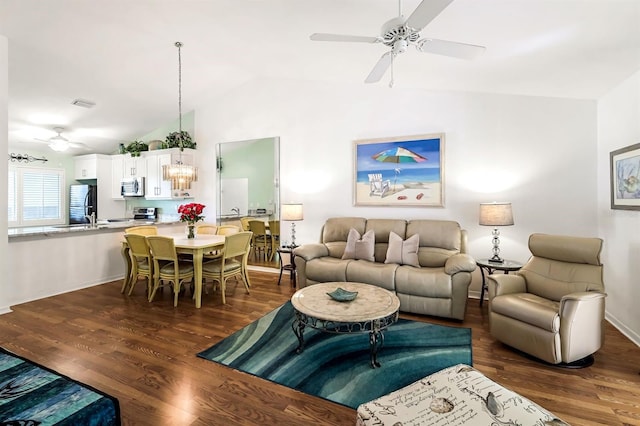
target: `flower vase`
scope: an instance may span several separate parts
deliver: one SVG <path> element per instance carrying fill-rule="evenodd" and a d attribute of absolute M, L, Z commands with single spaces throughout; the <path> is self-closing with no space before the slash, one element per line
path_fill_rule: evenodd
<path fill-rule="evenodd" d="M 194 239 L 195 237 L 195 224 L 188 224 L 187 227 L 188 232 L 187 237 L 189 239 Z"/>

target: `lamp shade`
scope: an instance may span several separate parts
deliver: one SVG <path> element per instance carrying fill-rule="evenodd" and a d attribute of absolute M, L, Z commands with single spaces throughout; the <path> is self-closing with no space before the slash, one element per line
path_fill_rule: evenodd
<path fill-rule="evenodd" d="M 286 221 L 299 221 L 303 220 L 303 205 L 300 203 L 291 203 L 289 204 L 283 204 L 281 207 L 281 220 Z"/>
<path fill-rule="evenodd" d="M 492 203 L 481 203 L 480 207 L 479 224 L 487 226 L 505 226 L 514 225 L 511 203 L 509 202 L 494 202 Z"/>

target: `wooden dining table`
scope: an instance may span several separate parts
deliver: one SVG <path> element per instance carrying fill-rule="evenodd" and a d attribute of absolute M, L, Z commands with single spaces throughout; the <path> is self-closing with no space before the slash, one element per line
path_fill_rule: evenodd
<path fill-rule="evenodd" d="M 213 251 L 223 249 L 225 241 L 225 235 L 199 234 L 196 238 L 188 239 L 185 234 L 160 234 L 158 235 L 168 236 L 173 238 L 177 254 L 187 254 L 192 256 L 194 269 L 194 278 L 195 304 L 196 308 L 201 308 L 202 286 L 202 274 L 203 254 Z M 127 243 L 125 239 L 122 244 L 122 248 L 121 252 L 126 264 L 125 280 L 130 280 L 137 279 L 137 277 L 131 277 L 132 262 Z M 126 285 L 131 285 L 128 281 Z"/>

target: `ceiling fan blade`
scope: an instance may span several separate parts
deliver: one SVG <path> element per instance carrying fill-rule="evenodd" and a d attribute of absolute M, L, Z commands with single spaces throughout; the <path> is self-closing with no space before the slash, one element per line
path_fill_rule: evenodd
<path fill-rule="evenodd" d="M 79 142 L 73 142 L 69 141 L 65 138 L 60 138 L 43 139 L 37 138 L 33 138 L 36 142 L 49 145 L 50 148 L 59 151 L 65 151 L 70 148 L 86 150 L 92 149 L 87 145 L 83 143 Z"/>
<path fill-rule="evenodd" d="M 407 26 L 419 31 L 423 28 L 443 11 L 454 0 L 423 0 L 409 17 L 406 22 Z"/>
<path fill-rule="evenodd" d="M 356 36 L 350 35 L 330 34 L 326 33 L 315 33 L 310 35 L 310 39 L 314 41 L 320 41 L 343 42 L 353 42 L 372 43 L 376 43 L 380 41 L 379 37 Z"/>
<path fill-rule="evenodd" d="M 374 83 L 379 81 L 383 76 L 392 63 L 393 56 L 393 52 L 390 51 L 382 55 L 368 76 L 365 80 L 365 83 Z"/>
<path fill-rule="evenodd" d="M 89 150 L 90 148 L 89 146 L 83 143 L 79 142 L 69 142 L 69 146 L 72 148 L 82 149 L 85 150 Z"/>
<path fill-rule="evenodd" d="M 486 48 L 482 46 L 449 41 L 434 39 L 422 39 L 417 42 L 417 47 L 419 51 L 464 59 L 474 59 L 483 54 Z"/>

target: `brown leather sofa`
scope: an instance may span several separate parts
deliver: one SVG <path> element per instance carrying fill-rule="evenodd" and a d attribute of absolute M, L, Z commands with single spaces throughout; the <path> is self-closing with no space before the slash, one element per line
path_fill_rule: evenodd
<path fill-rule="evenodd" d="M 508 345 L 551 364 L 574 364 L 578 366 L 586 366 L 593 362 L 593 355 L 603 344 L 605 298 L 603 278 L 603 266 L 600 261 L 600 254 L 603 242 L 600 238 L 591 238 L 537 234 L 531 234 L 528 245 L 532 255 L 528 262 L 516 273 L 507 275 L 497 274 L 489 275 L 489 310 L 490 332 L 494 337 Z"/>
<path fill-rule="evenodd" d="M 322 229 L 320 243 L 308 244 L 296 248 L 294 258 L 300 287 L 322 282 L 359 282 L 379 286 L 395 293 L 399 298 L 401 311 L 464 320 L 469 288 L 476 265 L 473 258 L 466 253 L 467 234 L 456 221 L 434 220 L 371 219 L 355 217 L 328 218 Z M 395 263 L 386 263 L 390 232 L 394 232 L 404 240 L 416 235 L 419 240 L 417 251 L 419 267 Z M 349 233 L 352 228 L 361 235 L 371 230 L 375 233 L 374 261 L 359 259 L 343 259 Z"/>

